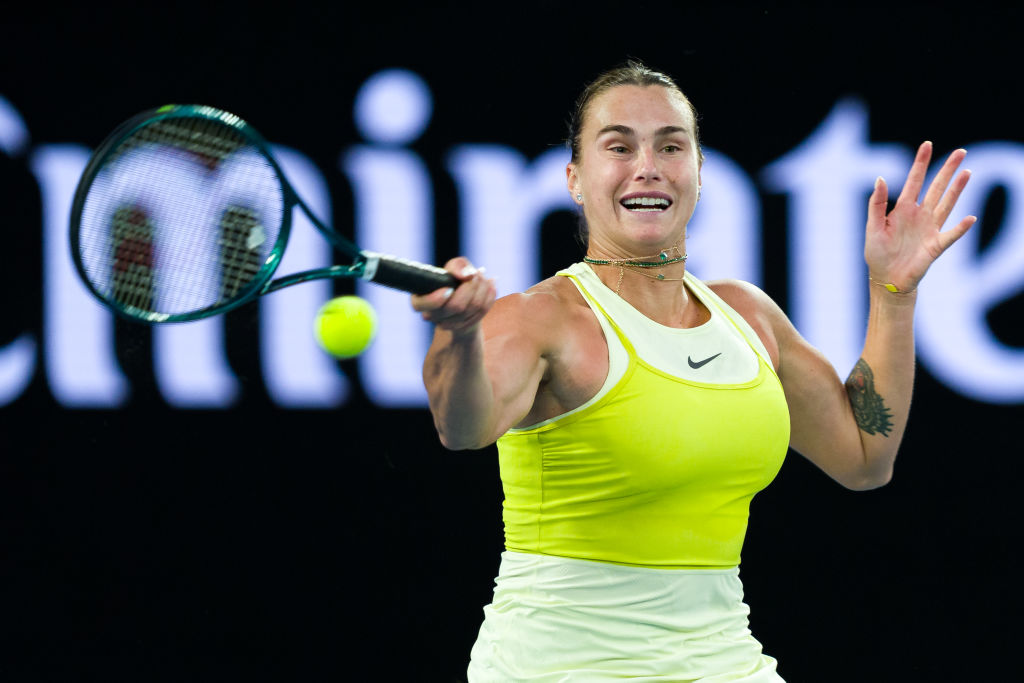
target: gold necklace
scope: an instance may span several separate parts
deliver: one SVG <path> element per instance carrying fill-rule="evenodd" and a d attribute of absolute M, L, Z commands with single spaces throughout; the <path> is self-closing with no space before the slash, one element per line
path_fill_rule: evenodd
<path fill-rule="evenodd" d="M 633 268 L 629 265 L 625 264 L 619 264 L 619 277 L 615 291 L 616 295 L 619 295 L 624 274 L 624 269 L 628 267 L 635 272 L 651 279 L 662 281 L 684 281 L 686 276 L 679 278 L 667 278 L 662 274 L 653 275 Z M 685 261 L 687 257 L 684 255 L 680 260 Z"/>

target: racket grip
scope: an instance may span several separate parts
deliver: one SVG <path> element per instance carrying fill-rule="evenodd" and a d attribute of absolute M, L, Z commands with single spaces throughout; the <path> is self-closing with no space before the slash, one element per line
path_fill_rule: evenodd
<path fill-rule="evenodd" d="M 441 288 L 458 286 L 459 282 L 452 274 L 442 268 L 384 254 L 364 251 L 361 255 L 365 258 L 361 279 L 415 294 L 425 294 Z"/>

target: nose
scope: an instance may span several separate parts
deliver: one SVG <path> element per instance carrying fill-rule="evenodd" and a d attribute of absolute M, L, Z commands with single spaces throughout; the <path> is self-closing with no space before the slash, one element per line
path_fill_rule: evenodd
<path fill-rule="evenodd" d="M 638 154 L 635 179 L 648 181 L 661 179 L 661 174 L 657 162 L 657 157 L 654 151 L 649 149 L 641 149 Z"/>

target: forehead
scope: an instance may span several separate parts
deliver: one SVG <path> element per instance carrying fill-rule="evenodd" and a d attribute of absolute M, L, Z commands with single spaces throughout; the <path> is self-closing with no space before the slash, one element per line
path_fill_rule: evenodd
<path fill-rule="evenodd" d="M 693 117 L 689 104 L 679 92 L 657 85 L 644 86 L 620 85 L 609 89 L 594 98 L 586 112 L 582 127 L 586 134 L 594 135 L 604 127 L 614 125 L 625 125 L 638 131 L 648 128 L 658 129 L 667 126 L 678 126 L 686 129 L 692 133 L 694 125 Z"/>

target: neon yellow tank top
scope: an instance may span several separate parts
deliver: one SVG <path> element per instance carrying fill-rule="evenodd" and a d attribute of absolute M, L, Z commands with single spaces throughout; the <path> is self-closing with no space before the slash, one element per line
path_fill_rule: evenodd
<path fill-rule="evenodd" d="M 616 380 L 612 361 L 609 380 L 598 395 L 576 410 L 528 428 L 510 430 L 497 441 L 504 496 L 503 515 L 507 550 L 662 568 L 724 568 L 738 565 L 752 497 L 772 481 L 780 469 L 788 447 L 789 415 L 782 388 L 755 333 L 742 318 L 701 282 L 687 273 L 686 284 L 713 314 L 699 336 L 703 348 L 696 356 L 682 349 L 694 371 L 685 379 L 660 369 L 641 356 L 600 300 L 629 308 L 634 317 L 642 315 L 608 290 L 584 263 L 558 274 L 570 277 L 599 317 L 608 337 L 615 335 L 625 350 L 624 369 Z M 750 378 L 736 383 L 702 382 L 693 375 L 727 357 L 706 361 L 718 343 L 732 355 L 749 354 Z M 679 353 L 688 331 L 667 329 L 645 318 L 644 346 L 671 346 L 663 351 Z M 618 344 L 608 338 L 610 359 Z"/>

